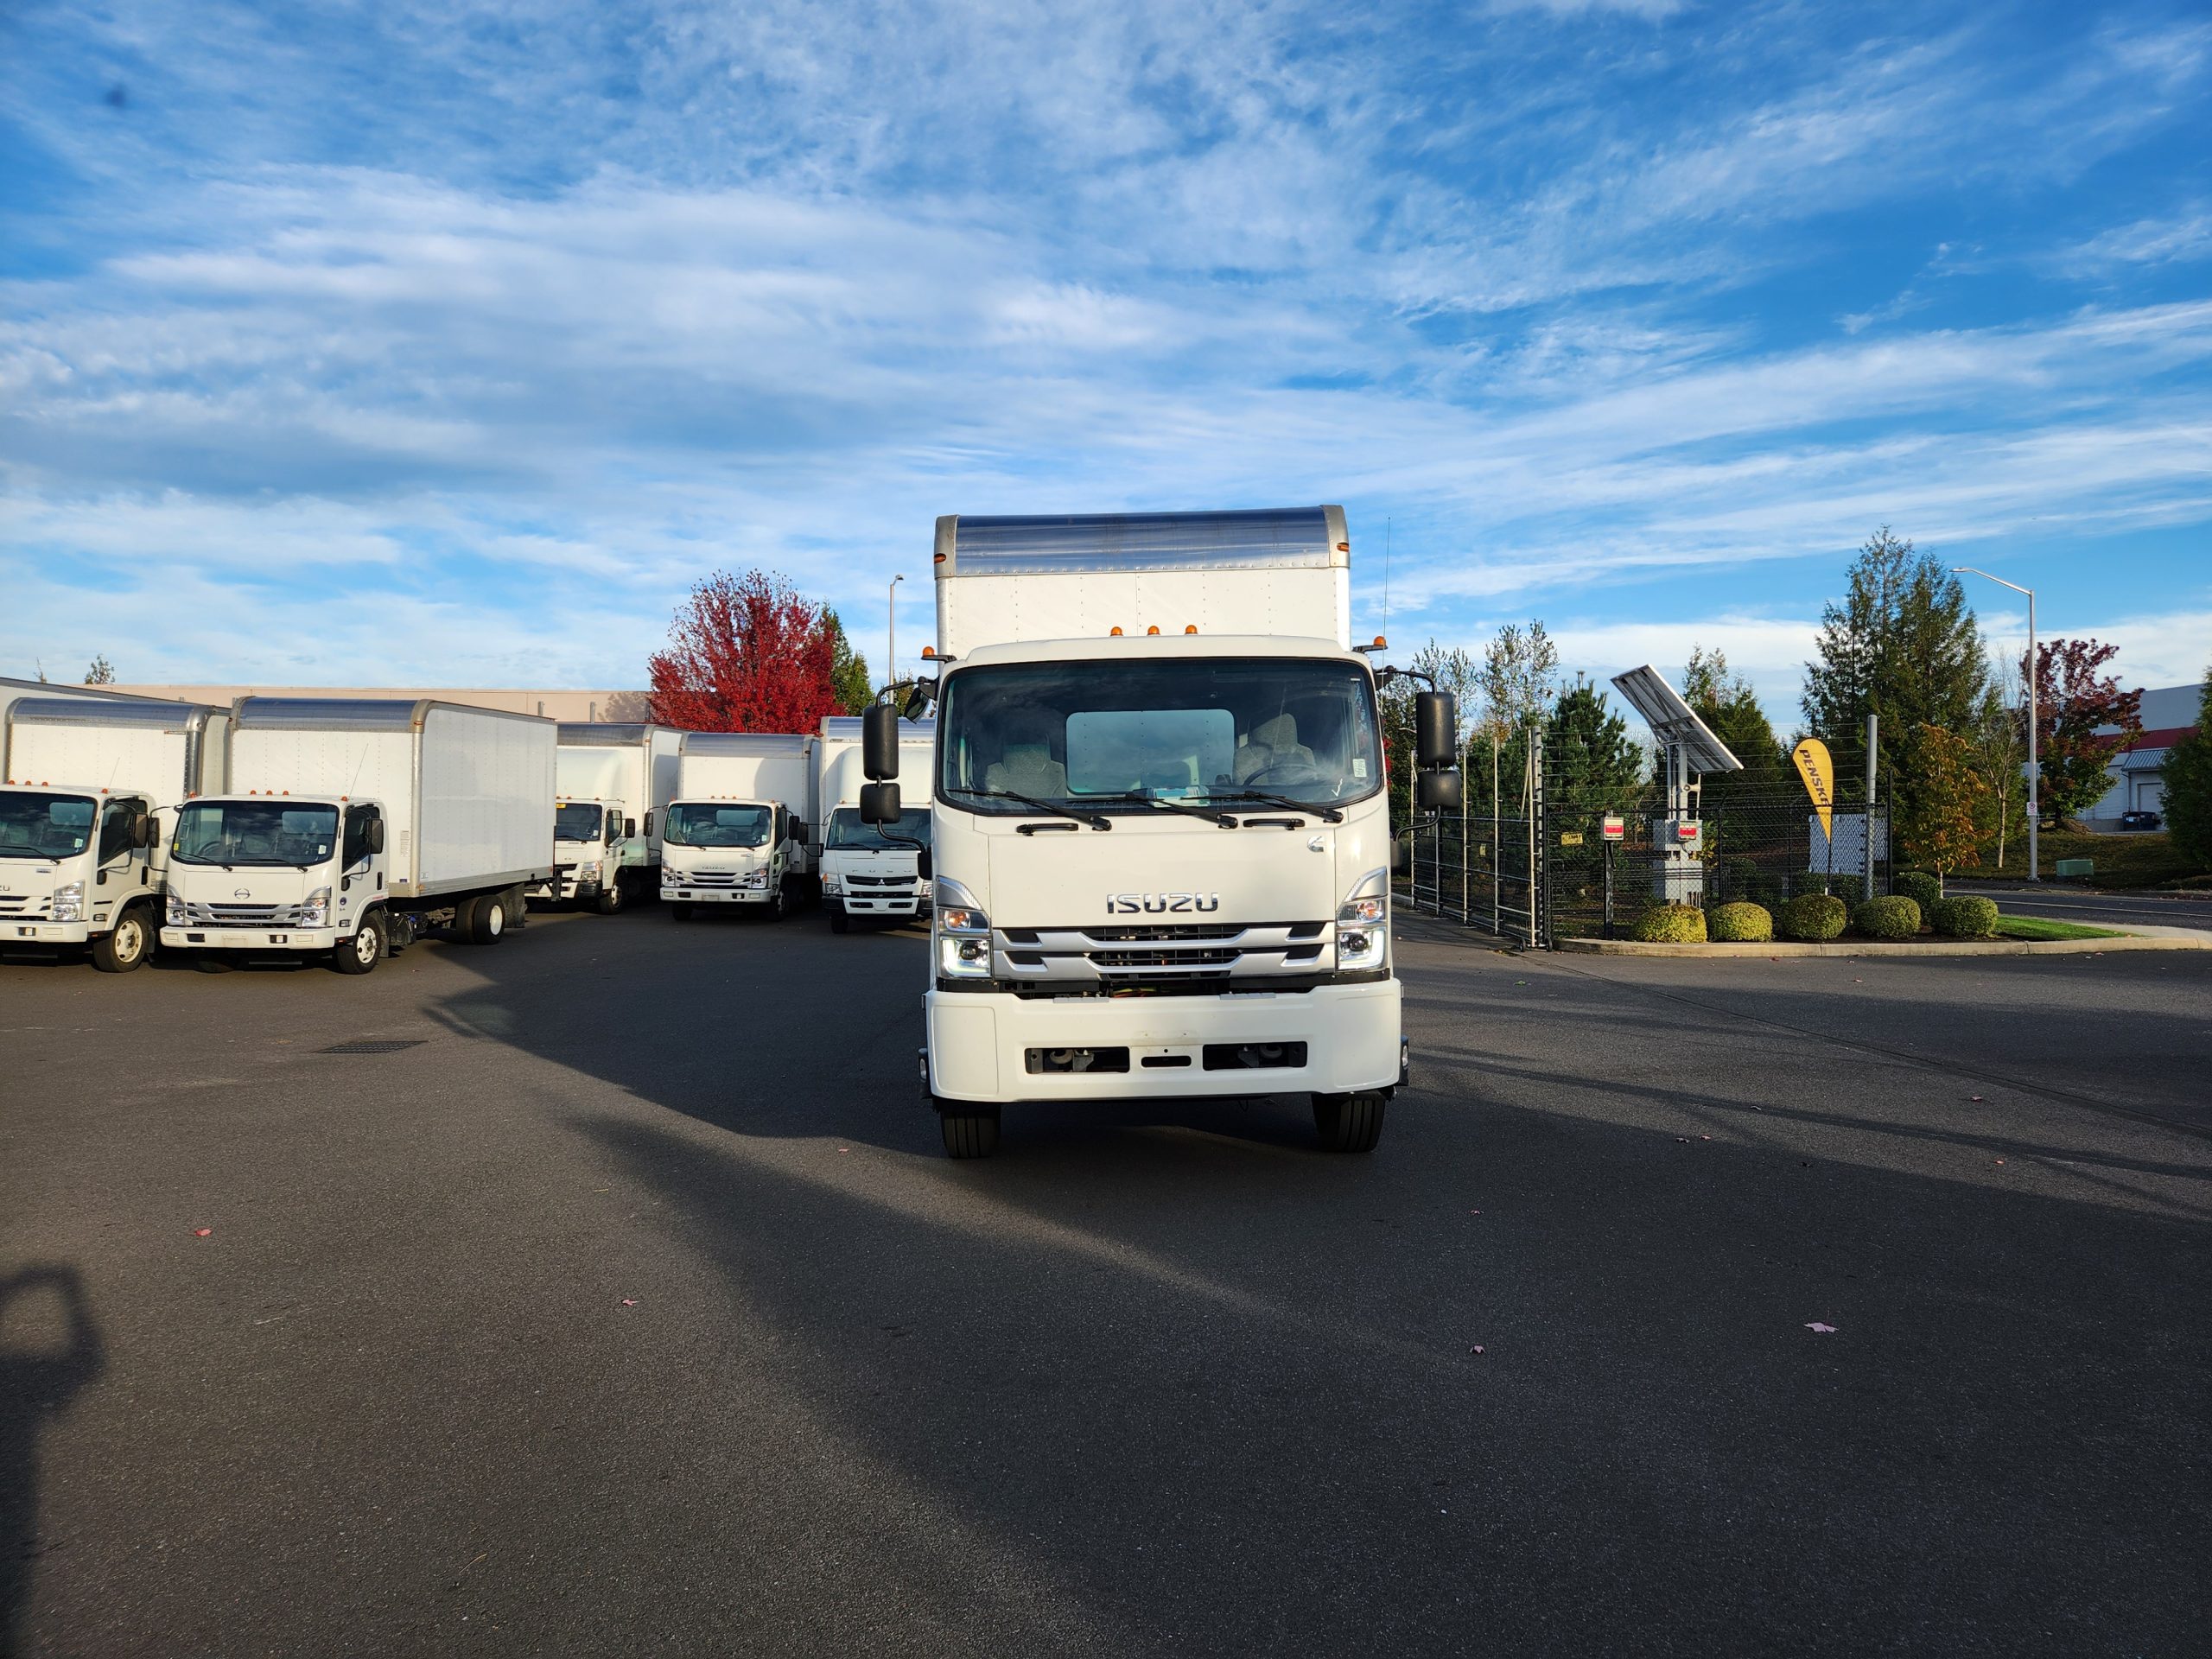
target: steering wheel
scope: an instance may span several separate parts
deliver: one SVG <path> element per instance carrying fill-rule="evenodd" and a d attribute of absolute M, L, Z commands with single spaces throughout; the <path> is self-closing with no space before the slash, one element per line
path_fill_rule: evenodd
<path fill-rule="evenodd" d="M 1273 763 L 1259 769 L 1243 779 L 1243 783 L 1264 785 L 1272 783 L 1307 783 L 1323 780 L 1323 773 L 1313 763 L 1297 760 L 1286 760 Z"/>

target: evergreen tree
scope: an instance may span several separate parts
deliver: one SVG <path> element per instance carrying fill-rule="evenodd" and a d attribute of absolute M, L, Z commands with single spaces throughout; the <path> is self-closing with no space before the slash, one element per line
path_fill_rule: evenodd
<path fill-rule="evenodd" d="M 854 649 L 835 610 L 824 606 L 822 614 L 823 625 L 831 636 L 831 656 L 830 681 L 841 713 L 859 715 L 872 703 L 874 696 L 865 658 Z"/>
<path fill-rule="evenodd" d="M 2212 668 L 2208 668 L 2195 730 L 2170 753 L 2164 769 L 2164 816 L 2173 846 L 2201 869 L 2212 868 Z"/>
<path fill-rule="evenodd" d="M 1742 792 L 1788 787 L 1795 781 L 1788 749 L 1777 738 L 1753 688 L 1745 678 L 1731 673 L 1724 652 L 1694 645 L 1684 678 L 1683 698 L 1726 747 L 1743 763 L 1743 772 L 1707 779 L 1708 793 L 1717 785 Z"/>
<path fill-rule="evenodd" d="M 1544 738 L 1548 809 L 1560 827 L 1578 829 L 1603 812 L 1628 810 L 1641 792 L 1645 761 L 1624 719 L 1610 711 L 1605 696 L 1580 675 L 1560 696 L 1546 721 Z"/>

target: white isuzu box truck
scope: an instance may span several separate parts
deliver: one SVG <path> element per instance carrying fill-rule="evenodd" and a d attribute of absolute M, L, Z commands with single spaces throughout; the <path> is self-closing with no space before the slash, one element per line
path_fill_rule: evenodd
<path fill-rule="evenodd" d="M 555 900 L 588 903 L 602 914 L 613 914 L 636 898 L 652 896 L 658 889 L 666 810 L 676 791 L 681 733 L 673 728 L 640 723 L 563 722 L 558 728 L 554 880 L 534 891 Z"/>
<path fill-rule="evenodd" d="M 689 919 L 695 904 L 760 906 L 772 919 L 783 917 L 795 902 L 797 884 L 811 870 L 815 738 L 810 735 L 746 733 L 686 733 L 682 736 L 677 795 L 666 811 L 659 893 L 674 919 Z"/>
<path fill-rule="evenodd" d="M 59 945 L 90 944 L 92 963 L 105 972 L 128 971 L 143 963 L 158 931 L 167 862 L 158 817 L 194 792 L 224 785 L 229 710 L 200 705 L 125 697 L 16 696 L 0 716 L 0 737 L 9 757 L 0 796 L 0 941 Z"/>
<path fill-rule="evenodd" d="M 194 950 L 325 954 L 340 971 L 364 974 L 435 925 L 474 944 L 492 944 L 521 920 L 526 889 L 553 877 L 556 721 L 429 700 L 245 698 L 233 704 L 228 789 L 185 803 L 170 840 L 162 945 Z"/>
<path fill-rule="evenodd" d="M 1339 507 L 1276 511 L 1053 518 L 940 518 L 935 546 L 938 631 L 935 765 L 914 786 L 930 791 L 934 910 L 922 1074 L 952 1156 L 983 1156 L 996 1148 L 1002 1107 L 1079 1098 L 1308 1094 L 1325 1146 L 1363 1153 L 1377 1143 L 1388 1101 L 1408 1073 L 1388 914 L 1394 852 L 1375 670 L 1349 643 L 1349 538 Z M 1450 700 L 1431 692 L 1416 698 L 1419 804 L 1427 810 L 1457 801 Z M 866 715 L 870 776 L 905 778 L 893 709 Z M 887 827 L 899 816 L 899 786 L 879 780 L 867 791 L 862 817 Z"/>
<path fill-rule="evenodd" d="M 845 933 L 852 918 L 901 920 L 928 913 L 928 886 L 918 874 L 918 851 L 928 844 L 930 811 L 925 800 L 906 804 L 898 824 L 880 827 L 862 821 L 859 810 L 860 791 L 868 781 L 863 766 L 861 718 L 829 715 L 823 720 L 816 754 L 816 798 L 822 826 L 818 864 L 823 899 L 834 932 Z M 934 721 L 903 721 L 899 728 L 901 774 L 925 777 L 933 754 Z"/>

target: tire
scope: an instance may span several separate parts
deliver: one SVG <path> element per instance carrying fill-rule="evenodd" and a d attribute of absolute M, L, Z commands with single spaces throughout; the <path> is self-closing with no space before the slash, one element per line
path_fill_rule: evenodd
<path fill-rule="evenodd" d="M 126 973 L 141 967 L 153 949 L 153 933 L 149 923 L 150 907 L 136 903 L 124 908 L 110 932 L 92 943 L 91 959 L 95 969 L 107 973 Z"/>
<path fill-rule="evenodd" d="M 498 943 L 506 931 L 511 920 L 509 894 L 502 892 L 485 895 L 473 901 L 467 931 L 467 942 L 480 946 L 488 946 Z"/>
<path fill-rule="evenodd" d="M 831 931 L 837 935 L 849 933 L 850 924 L 850 916 L 841 903 L 831 908 L 830 918 Z"/>
<path fill-rule="evenodd" d="M 1324 1149 L 1345 1154 L 1371 1153 L 1381 1138 L 1388 1097 L 1377 1090 L 1344 1096 L 1316 1095 L 1313 1098 L 1314 1122 Z"/>
<path fill-rule="evenodd" d="M 994 1155 L 1000 1147 L 1001 1114 L 996 1107 L 977 1108 L 967 1103 L 938 1103 L 944 1147 L 948 1156 L 957 1160 L 981 1159 Z"/>
<path fill-rule="evenodd" d="M 340 942 L 332 951 L 331 966 L 340 973 L 353 976 L 371 974 L 385 952 L 388 933 L 385 919 L 381 912 L 372 911 L 364 917 L 354 937 Z"/>
<path fill-rule="evenodd" d="M 449 928 L 452 937 L 458 942 L 468 942 L 472 938 L 477 908 L 480 901 L 474 898 L 466 898 L 456 902 Z"/>
<path fill-rule="evenodd" d="M 626 896 L 623 885 L 619 881 L 602 888 L 594 900 L 593 907 L 600 915 L 614 915 L 626 908 Z"/>
<path fill-rule="evenodd" d="M 681 922 L 690 920 L 693 906 L 688 902 L 671 901 L 668 906 L 668 913 L 671 920 Z"/>
<path fill-rule="evenodd" d="M 786 890 L 779 886 L 766 906 L 765 912 L 765 920 L 771 922 L 779 922 L 785 918 L 789 911 L 789 896 Z"/>

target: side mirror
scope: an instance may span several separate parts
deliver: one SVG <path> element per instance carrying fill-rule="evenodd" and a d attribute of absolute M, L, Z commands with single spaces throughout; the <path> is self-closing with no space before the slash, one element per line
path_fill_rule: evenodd
<path fill-rule="evenodd" d="M 812 844 L 810 826 L 804 821 L 794 818 L 791 821 L 790 830 L 791 838 L 799 848 L 807 848 Z"/>
<path fill-rule="evenodd" d="M 873 781 L 884 781 L 896 779 L 899 772 L 899 712 L 886 703 L 868 708 L 862 716 L 863 767 L 866 777 Z"/>
<path fill-rule="evenodd" d="M 917 873 L 919 879 L 925 882 L 933 880 L 933 865 L 931 849 L 925 847 L 918 850 L 917 855 Z"/>
<path fill-rule="evenodd" d="M 156 845 L 160 839 L 160 823 L 157 815 L 149 812 L 139 816 L 135 821 L 133 830 L 133 844 L 140 849 L 149 849 Z"/>
<path fill-rule="evenodd" d="M 1463 778 L 1457 771 L 1433 770 L 1416 773 L 1414 789 L 1416 806 L 1424 810 L 1452 810 L 1459 807 L 1463 799 Z"/>
<path fill-rule="evenodd" d="M 626 816 L 624 822 L 624 834 L 626 838 L 634 838 L 638 833 L 636 817 Z"/>
<path fill-rule="evenodd" d="M 895 782 L 874 782 L 863 785 L 860 792 L 859 814 L 862 822 L 873 824 L 896 824 L 901 814 L 900 793 L 899 786 Z"/>
<path fill-rule="evenodd" d="M 901 710 L 903 716 L 910 720 L 917 717 L 928 706 L 935 683 L 918 681 L 912 683 Z"/>
<path fill-rule="evenodd" d="M 1450 767 L 1457 760 L 1456 700 L 1449 694 L 1429 691 L 1417 693 L 1414 699 L 1414 715 L 1417 765 L 1422 768 Z"/>
<path fill-rule="evenodd" d="M 644 834 L 650 838 L 654 832 L 655 813 L 649 810 L 644 817 Z"/>
<path fill-rule="evenodd" d="M 1389 868 L 1394 875 L 1408 873 L 1412 866 L 1412 848 L 1409 841 L 1402 836 L 1395 836 L 1390 844 Z"/>
<path fill-rule="evenodd" d="M 366 827 L 365 843 L 368 851 L 372 854 L 381 854 L 385 849 L 385 830 L 384 821 L 378 817 L 370 821 Z"/>

